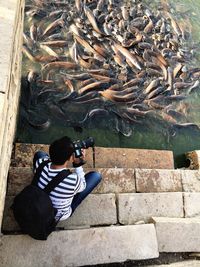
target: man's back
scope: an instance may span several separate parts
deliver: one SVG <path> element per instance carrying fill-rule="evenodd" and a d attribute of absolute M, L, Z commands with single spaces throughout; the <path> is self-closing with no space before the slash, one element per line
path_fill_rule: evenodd
<path fill-rule="evenodd" d="M 84 190 L 85 188 L 85 181 L 84 176 L 85 174 L 82 167 L 80 167 L 75 169 L 75 173 L 72 173 L 65 178 L 64 179 L 49 195 L 52 201 L 53 205 L 58 211 L 56 215 L 56 220 L 60 219 L 61 216 L 64 216 L 65 219 L 69 217 L 70 216 L 72 211 L 71 209 L 71 205 L 74 195 Z M 49 162 L 43 169 L 40 176 L 38 184 L 38 186 L 42 189 L 61 171 L 64 169 L 55 169 L 51 168 L 51 162 Z M 42 161 L 47 160 L 50 158 L 46 157 L 42 159 L 41 158 L 36 161 L 36 169 Z"/>

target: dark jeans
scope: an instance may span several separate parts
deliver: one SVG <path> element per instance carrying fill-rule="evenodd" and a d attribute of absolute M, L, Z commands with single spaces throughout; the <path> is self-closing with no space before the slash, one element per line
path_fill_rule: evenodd
<path fill-rule="evenodd" d="M 92 191 L 100 182 L 102 178 L 101 174 L 97 172 L 93 171 L 88 173 L 85 176 L 86 184 L 86 188 L 81 192 L 76 194 L 73 199 L 71 204 L 72 212 L 72 214 L 75 210 L 80 204 Z M 42 151 L 39 151 L 35 153 L 33 160 L 33 166 L 34 170 L 36 166 L 36 161 L 40 158 L 49 157 L 49 156 L 46 152 Z"/>

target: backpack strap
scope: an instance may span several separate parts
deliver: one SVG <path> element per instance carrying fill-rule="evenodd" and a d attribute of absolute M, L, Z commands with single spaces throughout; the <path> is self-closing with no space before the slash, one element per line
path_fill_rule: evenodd
<path fill-rule="evenodd" d="M 50 162 L 51 162 L 49 158 L 48 160 L 46 160 L 39 164 L 38 168 L 37 168 L 35 173 L 31 184 L 37 186 L 38 184 L 39 179 L 42 171 L 45 166 Z"/>
<path fill-rule="evenodd" d="M 48 194 L 61 182 L 71 173 L 69 169 L 64 169 L 55 176 L 47 185 L 43 190 L 44 191 Z M 37 186 L 38 186 L 38 182 L 42 171 L 45 166 L 52 160 L 48 159 L 39 164 L 38 169 L 37 167 L 36 172 L 33 179 L 31 184 Z"/>
<path fill-rule="evenodd" d="M 63 178 L 66 178 L 71 172 L 68 168 L 67 170 L 65 169 L 63 170 L 56 175 L 47 185 L 43 190 L 44 191 L 48 194 L 60 183 L 65 179 Z"/>

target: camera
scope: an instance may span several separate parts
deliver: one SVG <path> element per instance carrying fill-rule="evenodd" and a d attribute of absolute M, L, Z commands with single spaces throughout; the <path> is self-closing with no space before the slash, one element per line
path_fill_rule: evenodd
<path fill-rule="evenodd" d="M 83 155 L 81 149 L 88 149 L 90 147 L 94 147 L 94 139 L 93 137 L 89 137 L 85 140 L 78 140 L 73 142 L 74 152 L 76 158 L 79 158 Z"/>

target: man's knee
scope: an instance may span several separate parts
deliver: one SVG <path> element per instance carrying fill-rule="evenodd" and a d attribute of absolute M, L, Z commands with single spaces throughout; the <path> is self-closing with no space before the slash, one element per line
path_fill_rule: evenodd
<path fill-rule="evenodd" d="M 102 175 L 98 172 L 94 171 L 92 171 L 88 173 L 87 172 L 86 177 L 91 177 L 89 178 L 96 182 L 96 184 L 100 183 L 102 179 Z"/>

